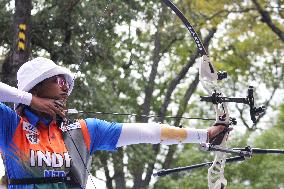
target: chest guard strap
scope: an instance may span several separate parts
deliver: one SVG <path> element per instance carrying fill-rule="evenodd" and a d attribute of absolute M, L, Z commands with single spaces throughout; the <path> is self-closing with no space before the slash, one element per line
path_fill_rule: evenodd
<path fill-rule="evenodd" d="M 90 171 L 87 169 L 90 167 L 91 163 L 91 156 L 86 144 L 84 138 L 81 128 L 82 123 L 79 123 L 84 121 L 82 120 L 78 122 L 65 126 L 61 129 L 63 134 L 63 138 L 67 149 L 72 159 L 72 163 L 71 170 L 67 175 L 74 179 L 74 181 L 78 183 L 81 187 L 85 188 L 87 183 L 88 176 Z"/>

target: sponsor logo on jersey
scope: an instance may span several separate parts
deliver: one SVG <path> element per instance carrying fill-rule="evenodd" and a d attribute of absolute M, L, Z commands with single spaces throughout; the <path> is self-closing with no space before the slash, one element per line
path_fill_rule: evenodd
<path fill-rule="evenodd" d="M 39 133 L 36 127 L 27 122 L 23 122 L 23 130 L 27 132 L 26 137 L 30 142 L 32 144 L 38 144 L 40 140 L 39 139 Z"/>
<path fill-rule="evenodd" d="M 63 155 L 58 153 L 52 153 L 48 151 L 42 152 L 43 151 L 38 151 L 30 150 L 30 166 L 33 167 L 43 167 L 62 168 L 67 168 L 71 167 L 71 158 L 68 152 L 63 153 Z"/>
<path fill-rule="evenodd" d="M 44 170 L 44 177 L 65 177 L 66 175 L 67 174 L 63 171 L 48 170 Z"/>
<path fill-rule="evenodd" d="M 60 129 L 64 132 L 77 129 L 81 128 L 81 126 L 79 122 L 77 122 L 67 125 L 62 124 L 60 127 Z"/>

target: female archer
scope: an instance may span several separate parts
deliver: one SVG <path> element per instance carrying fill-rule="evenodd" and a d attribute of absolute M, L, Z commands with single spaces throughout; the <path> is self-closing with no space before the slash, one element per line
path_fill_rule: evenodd
<path fill-rule="evenodd" d="M 119 147 L 133 144 L 146 143 L 155 144 L 159 143 L 168 145 L 182 143 L 205 143 L 223 131 L 224 126 L 213 126 L 207 129 L 176 128 L 166 124 L 152 123 L 123 123 L 109 122 L 93 118 L 84 119 L 74 123 L 68 124 L 65 120 L 65 105 L 74 85 L 74 76 L 68 69 L 59 66 L 49 59 L 39 57 L 23 64 L 18 71 L 17 76 L 18 84 L 18 88 L 14 88 L 0 82 L 0 101 L 3 102 L 12 102 L 16 104 L 16 112 L 2 103 L 0 103 L 0 150 L 4 157 L 4 163 L 8 178 L 8 188 L 23 188 L 27 189 L 38 188 L 52 188 L 56 189 L 71 188 L 75 189 L 85 188 L 88 175 L 87 167 L 90 162 L 90 156 L 98 150 L 105 150 L 114 151 Z"/>

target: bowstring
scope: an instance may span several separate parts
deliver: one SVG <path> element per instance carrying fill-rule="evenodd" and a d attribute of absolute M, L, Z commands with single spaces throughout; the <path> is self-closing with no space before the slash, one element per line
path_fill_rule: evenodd
<path fill-rule="evenodd" d="M 74 82 L 74 81 L 78 75 L 78 74 L 80 71 L 81 66 L 85 60 L 85 59 L 87 55 L 86 51 L 92 46 L 93 46 L 96 41 L 95 38 L 96 38 L 95 35 L 92 35 L 92 36 L 88 42 L 87 43 L 87 44 L 83 49 L 81 53 L 79 62 L 78 66 L 76 70 L 76 72 L 73 79 L 73 84 Z M 80 157 L 85 168 L 85 169 L 90 177 L 91 182 L 95 189 L 96 189 L 96 186 L 94 181 L 92 177 L 92 175 L 87 166 L 84 162 L 82 157 L 80 153 L 79 152 L 77 145 L 76 146 L 75 142 L 67 128 L 67 132 L 71 139 Z M 111 0 L 108 0 L 107 4 L 103 11 L 102 15 L 104 15 L 108 9 L 110 4 L 111 4 Z M 100 27 L 102 23 L 103 18 L 102 16 L 96 24 L 96 27 Z M 65 128 L 68 121 L 68 119 L 64 124 Z M 84 188 L 83 186 L 80 187 Z"/>
<path fill-rule="evenodd" d="M 77 68 L 76 71 L 74 79 L 77 77 L 80 70 L 80 68 L 85 59 L 87 55 L 86 51 L 92 46 L 94 45 L 96 41 L 95 38 L 96 38 L 95 35 L 91 35 L 93 36 L 88 40 L 87 44 L 83 49 L 81 53 L 79 63 Z M 102 15 L 104 15 L 108 9 L 110 4 L 111 4 L 111 0 L 108 0 L 106 7 L 105 7 L 103 12 Z M 102 24 L 103 17 L 102 16 L 96 24 L 96 27 L 99 28 Z"/>
<path fill-rule="evenodd" d="M 68 109 L 68 113 L 71 114 L 86 114 L 103 115 L 121 116 L 139 117 L 148 118 L 157 118 L 164 117 L 170 119 L 179 119 L 196 120 L 211 121 L 211 120 L 215 121 L 217 119 L 212 118 L 196 117 L 177 116 L 161 116 L 153 114 L 147 114 L 149 115 L 144 114 L 126 113 L 109 112 L 91 111 L 79 111 L 75 109 Z"/>

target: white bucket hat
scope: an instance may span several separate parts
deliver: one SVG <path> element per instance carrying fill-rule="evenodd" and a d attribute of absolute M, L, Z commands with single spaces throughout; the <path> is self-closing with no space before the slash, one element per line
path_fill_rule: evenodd
<path fill-rule="evenodd" d="M 70 95 L 72 91 L 74 84 L 74 76 L 71 72 L 71 71 L 66 68 L 57 65 L 51 60 L 46 58 L 40 57 L 34 59 L 23 64 L 20 68 L 17 73 L 18 87 L 18 89 L 28 92 L 36 85 L 42 81 L 53 76 L 58 75 L 64 75 L 64 76 L 70 87 L 68 93 L 68 95 Z"/>

